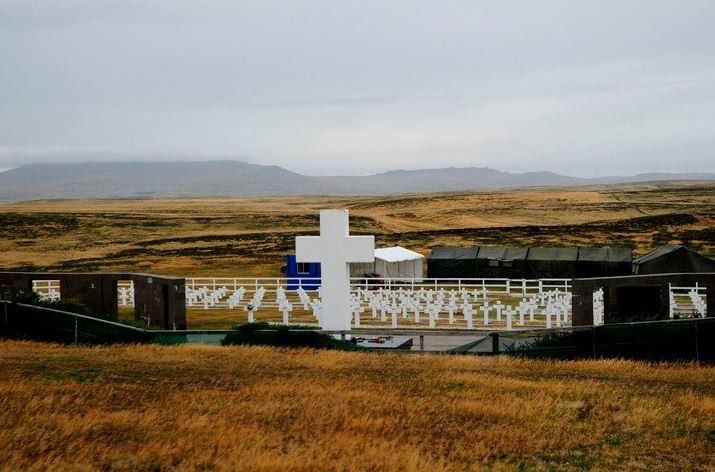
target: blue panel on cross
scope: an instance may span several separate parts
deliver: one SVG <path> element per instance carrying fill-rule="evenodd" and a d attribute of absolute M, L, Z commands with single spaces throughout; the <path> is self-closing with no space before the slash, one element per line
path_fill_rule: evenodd
<path fill-rule="evenodd" d="M 320 263 L 297 263 L 295 254 L 287 255 L 286 262 L 286 267 L 285 274 L 287 279 L 287 290 L 297 290 L 300 286 L 305 290 L 315 290 L 320 286 L 321 268 Z"/>

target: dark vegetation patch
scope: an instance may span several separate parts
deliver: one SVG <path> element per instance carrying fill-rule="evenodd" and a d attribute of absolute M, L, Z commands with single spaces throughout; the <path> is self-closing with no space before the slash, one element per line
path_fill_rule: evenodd
<path fill-rule="evenodd" d="M 473 196 L 469 193 L 452 193 L 448 194 L 438 194 L 430 196 L 417 196 L 395 197 L 382 200 L 362 202 L 349 205 L 348 208 L 356 210 L 366 210 L 371 209 L 400 207 L 405 208 L 414 206 L 418 207 L 428 205 L 433 202 L 436 202 L 447 199 L 456 199 L 462 197 Z"/>
<path fill-rule="evenodd" d="M 182 244 L 220 242 L 228 241 L 240 243 L 252 241 L 265 237 L 267 233 L 242 233 L 238 234 L 229 234 L 209 235 L 193 236 L 177 237 L 154 239 L 135 242 L 135 246 L 146 247 L 159 246 L 165 244 L 177 243 Z M 271 236 L 275 236 L 279 233 L 275 233 Z"/>
<path fill-rule="evenodd" d="M 510 234 L 514 237 L 532 237 L 540 235 L 551 236 L 576 235 L 580 232 L 605 231 L 644 232 L 675 225 L 684 225 L 697 223 L 698 219 L 694 216 L 689 214 L 666 214 L 625 219 L 594 222 L 574 225 L 532 225 L 477 228 L 462 228 L 407 232 L 401 234 L 406 238 L 422 237 L 449 236 L 457 236 L 479 238 L 492 238 L 501 237 L 506 234 Z"/>
<path fill-rule="evenodd" d="M 327 335 L 315 331 L 305 330 L 295 330 L 291 327 L 280 325 L 272 325 L 262 322 L 244 324 L 237 327 L 234 332 L 227 335 L 222 342 L 223 345 L 257 345 L 290 348 L 305 348 L 359 351 L 367 351 L 353 343 L 339 340 Z"/>
<path fill-rule="evenodd" d="M 646 190 L 640 189 L 624 191 L 620 190 L 616 191 L 604 191 L 603 193 L 614 195 L 627 195 L 632 197 L 636 196 L 641 197 L 651 195 L 655 195 L 657 199 L 665 195 L 675 195 L 683 197 L 704 196 L 711 197 L 715 191 L 715 185 L 703 185 L 701 186 L 694 186 L 685 188 L 679 187 L 674 187 L 670 188 L 666 187 Z"/>
<path fill-rule="evenodd" d="M 272 213 L 258 213 L 218 216 L 185 216 L 180 218 L 184 220 L 199 224 L 214 225 L 218 224 L 227 225 L 235 225 L 238 221 L 242 227 L 250 229 L 285 228 L 299 226 L 314 226 L 319 223 L 319 219 L 317 215 L 309 214 L 301 214 L 297 213 L 288 215 Z"/>
<path fill-rule="evenodd" d="M 152 218 L 143 216 L 139 217 L 133 217 L 125 215 L 114 215 L 110 218 L 94 218 L 94 215 L 83 217 L 83 227 L 90 228 L 112 227 L 113 228 L 150 228 L 178 226 L 176 219 L 156 217 Z"/>
<path fill-rule="evenodd" d="M 558 201 L 549 201 L 548 206 L 549 212 L 569 212 L 578 211 L 579 213 L 600 212 L 607 210 L 615 212 L 620 212 L 631 207 L 631 205 L 618 202 L 604 202 L 588 203 L 564 200 Z M 481 202 L 466 208 L 456 208 L 443 211 L 443 214 L 453 216 L 465 216 L 500 215 L 507 211 L 512 211 L 514 207 L 514 201 L 496 201 L 494 202 Z M 657 206 L 656 209 L 662 209 L 662 206 Z M 532 208 L 528 204 L 525 208 Z"/>
<path fill-rule="evenodd" d="M 664 230 L 658 232 L 654 234 L 653 239 L 654 244 L 659 245 L 669 244 L 672 241 L 678 241 L 695 251 L 700 252 L 706 255 L 712 254 L 715 243 L 715 228 L 709 227 L 702 229 L 686 229 Z"/>
<path fill-rule="evenodd" d="M 5 236 L 14 239 L 35 239 L 45 237 L 58 236 L 72 231 L 100 229 L 108 227 L 123 228 L 149 228 L 174 226 L 175 222 L 170 219 L 158 217 L 148 217 L 144 215 L 135 216 L 135 215 L 103 213 L 69 213 L 44 212 L 40 213 L 0 213 L 0 225 L 3 229 Z"/>
<path fill-rule="evenodd" d="M 117 317 L 107 314 L 94 314 L 85 304 L 72 300 L 44 300 L 35 292 L 21 292 L 12 294 L 8 300 L 14 303 L 18 303 L 63 311 L 87 316 L 115 321 Z"/>
<path fill-rule="evenodd" d="M 589 223 L 582 226 L 594 227 L 605 230 L 621 230 L 625 229 L 642 231 L 658 229 L 668 226 L 677 226 L 694 224 L 698 222 L 697 217 L 691 214 L 673 213 L 674 214 L 653 215 L 620 220 L 613 220 Z"/>
<path fill-rule="evenodd" d="M 51 213 L 14 213 L 0 213 L 0 226 L 3 230 L 3 235 L 8 238 L 19 239 L 53 236 L 80 228 L 79 219 L 74 215 Z"/>

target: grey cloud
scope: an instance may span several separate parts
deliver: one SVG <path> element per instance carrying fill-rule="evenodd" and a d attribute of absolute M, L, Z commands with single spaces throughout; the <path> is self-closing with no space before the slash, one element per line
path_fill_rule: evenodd
<path fill-rule="evenodd" d="M 260 163 L 281 165 L 302 172 L 329 174 L 454 165 L 487 165 L 508 170 L 549 170 L 594 175 L 657 170 L 712 170 L 715 129 L 715 2 L 647 0 L 584 2 L 564 1 L 419 1 L 266 1 L 210 0 L 189 3 L 166 0 L 0 0 L 0 168 L 31 160 L 58 161 L 101 151 L 111 156 L 165 157 L 248 156 Z"/>

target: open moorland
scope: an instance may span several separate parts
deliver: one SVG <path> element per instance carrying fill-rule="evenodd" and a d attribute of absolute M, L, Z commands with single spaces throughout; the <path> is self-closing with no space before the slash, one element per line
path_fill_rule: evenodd
<path fill-rule="evenodd" d="M 577 470 L 712 470 L 715 465 L 715 369 L 711 366 L 650 364 L 622 361 L 549 362 L 499 358 L 379 354 L 241 347 L 153 346 L 76 347 L 0 340 L 0 470 L 416 470 Z"/>
<path fill-rule="evenodd" d="M 176 346 L 67 346 L 0 340 L 0 470 L 473 470 L 576 470 L 714 470 L 715 461 L 715 367 L 690 364 L 651 364 L 621 361 L 536 361 L 502 358 L 377 354 L 244 347 Z M 715 255 L 715 185 L 661 183 L 614 187 L 526 190 L 375 197 L 289 197 L 32 202 L 0 206 L 0 268 L 35 270 L 128 270 L 183 275 L 280 276 L 279 269 L 297 234 L 316 234 L 319 208 L 349 207 L 353 233 L 375 233 L 378 245 L 399 244 L 426 253 L 435 244 L 628 245 L 639 255 L 662 243 L 683 242 L 706 254 Z M 225 327 L 225 313 L 209 313 L 208 327 Z"/>
<path fill-rule="evenodd" d="M 44 201 L 0 205 L 0 268 L 17 270 L 88 271 L 130 270 L 184 276 L 278 276 L 285 255 L 293 251 L 295 235 L 317 233 L 319 208 L 348 208 L 351 212 L 351 232 L 375 234 L 378 246 L 398 244 L 426 254 L 433 245 L 616 245 L 633 247 L 637 256 L 664 243 L 685 243 L 706 255 L 715 256 L 715 184 L 700 182 L 660 182 L 628 185 L 570 188 L 486 191 L 458 193 L 363 197 L 325 197 L 201 198 L 76 201 Z"/>

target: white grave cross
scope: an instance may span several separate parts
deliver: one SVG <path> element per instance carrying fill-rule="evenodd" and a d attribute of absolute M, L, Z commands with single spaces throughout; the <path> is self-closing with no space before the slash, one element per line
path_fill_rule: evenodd
<path fill-rule="evenodd" d="M 349 236 L 349 214 L 347 210 L 320 210 L 320 236 L 304 236 L 296 237 L 296 262 L 317 262 L 321 264 L 321 287 L 322 301 L 320 325 L 323 330 L 349 330 L 351 317 L 349 268 L 347 263 L 358 262 L 374 262 L 374 236 Z"/>

